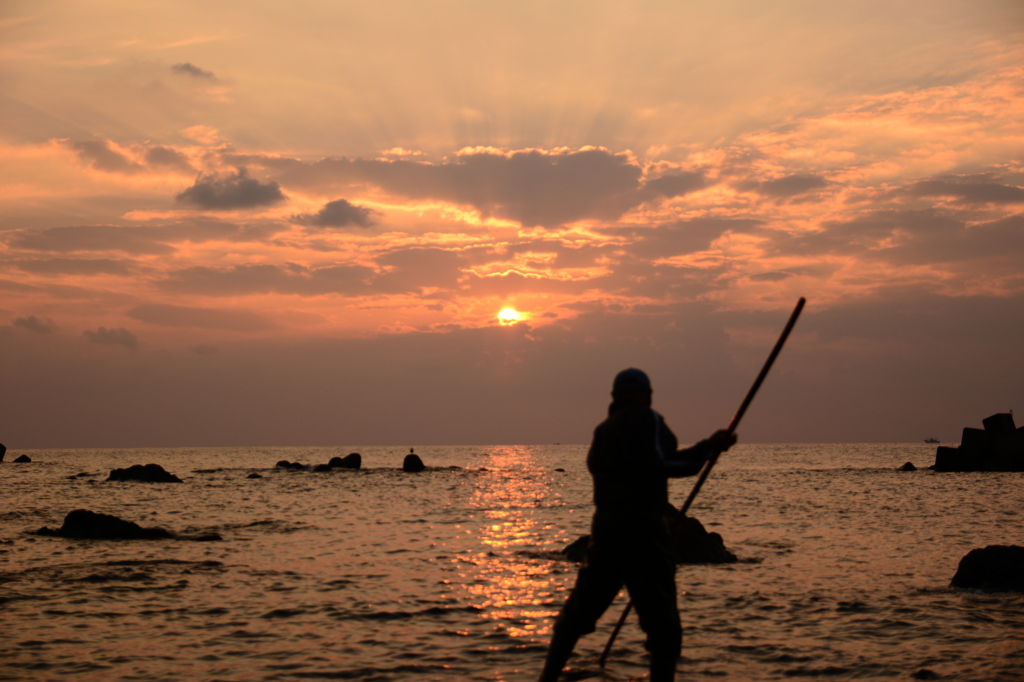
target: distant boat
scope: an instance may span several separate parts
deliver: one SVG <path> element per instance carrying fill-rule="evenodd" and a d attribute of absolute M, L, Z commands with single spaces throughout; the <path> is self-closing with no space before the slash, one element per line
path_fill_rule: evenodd
<path fill-rule="evenodd" d="M 939 439 L 935 438 L 927 438 L 923 441 L 926 443 L 932 444 L 941 442 Z"/>

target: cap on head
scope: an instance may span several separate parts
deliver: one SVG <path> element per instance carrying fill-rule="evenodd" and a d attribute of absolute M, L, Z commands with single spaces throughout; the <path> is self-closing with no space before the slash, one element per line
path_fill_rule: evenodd
<path fill-rule="evenodd" d="M 642 391 L 651 391 L 651 385 L 648 376 L 641 370 L 634 368 L 628 368 L 618 373 L 614 379 L 612 391 L 615 392 L 639 390 Z"/>

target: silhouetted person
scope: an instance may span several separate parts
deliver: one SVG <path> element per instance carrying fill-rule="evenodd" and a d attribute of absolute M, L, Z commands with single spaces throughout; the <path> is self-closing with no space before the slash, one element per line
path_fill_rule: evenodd
<path fill-rule="evenodd" d="M 651 682 L 674 681 L 676 663 L 681 651 L 682 632 L 676 601 L 675 567 L 670 547 L 670 534 L 663 517 L 668 501 L 668 478 L 695 475 L 712 452 L 727 450 L 737 438 L 723 430 L 687 449 L 677 450 L 677 439 L 659 414 L 650 408 L 652 392 L 648 376 L 640 370 L 629 368 L 615 376 L 608 418 L 596 428 L 586 462 L 593 479 L 595 509 L 588 552 L 579 570 L 575 585 L 556 622 L 540 682 L 556 681 L 580 636 L 594 631 L 596 623 L 624 585 L 628 590 L 647 638 Z"/>

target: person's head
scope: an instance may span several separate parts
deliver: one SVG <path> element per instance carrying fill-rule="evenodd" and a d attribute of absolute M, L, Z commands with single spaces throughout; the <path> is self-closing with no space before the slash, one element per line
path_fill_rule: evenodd
<path fill-rule="evenodd" d="M 649 378 L 643 371 L 635 368 L 628 368 L 618 373 L 613 381 L 612 396 L 614 401 L 621 402 L 634 402 L 650 406 L 652 397 L 652 390 Z"/>

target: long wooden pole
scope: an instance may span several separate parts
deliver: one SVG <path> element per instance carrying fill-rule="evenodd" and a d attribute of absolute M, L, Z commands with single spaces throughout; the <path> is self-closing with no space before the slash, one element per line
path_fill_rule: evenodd
<path fill-rule="evenodd" d="M 772 366 L 794 326 L 806 302 L 805 298 L 801 296 L 783 331 L 761 370 L 727 428 L 727 432 L 732 434 L 735 430 Z M 692 489 L 680 510 L 678 518 L 672 532 L 673 540 L 680 528 L 682 519 L 686 514 L 717 461 L 719 453 L 714 451 L 704 464 Z M 603 668 L 615 640 L 634 604 L 630 599 L 618 620 L 599 659 L 599 666 Z"/>

